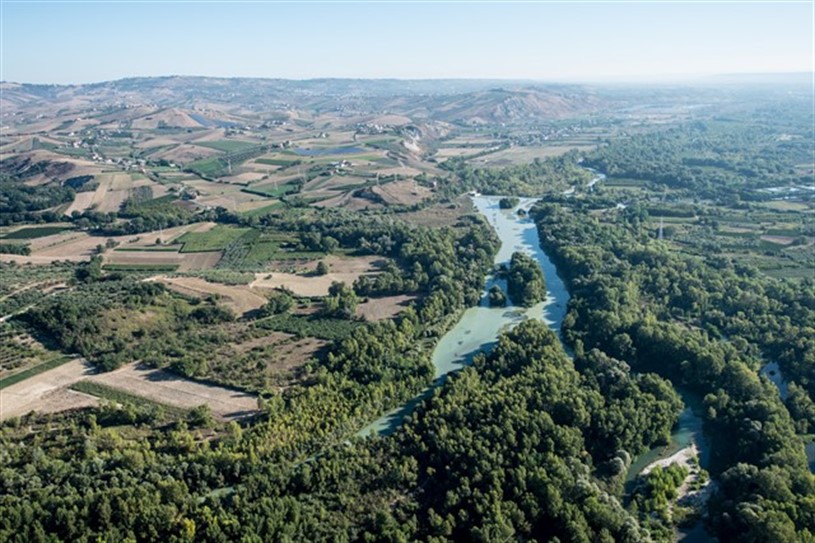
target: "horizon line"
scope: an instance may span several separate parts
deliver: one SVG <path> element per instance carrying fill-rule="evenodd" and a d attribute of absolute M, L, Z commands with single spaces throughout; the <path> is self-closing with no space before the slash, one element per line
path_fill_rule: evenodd
<path fill-rule="evenodd" d="M 298 77 L 263 76 L 242 76 L 186 74 L 147 75 L 137 75 L 91 81 L 68 83 L 52 83 L 9 80 L 0 80 L 0 84 L 11 84 L 37 86 L 61 86 L 66 87 L 104 84 L 136 79 L 158 79 L 179 78 L 202 79 L 252 80 L 306 82 L 326 80 L 343 81 L 419 81 L 423 82 L 444 81 L 516 82 L 531 83 L 562 84 L 619 83 L 644 83 L 675 82 L 725 77 L 763 76 L 767 77 L 788 76 L 815 76 L 815 70 L 799 70 L 801 71 L 757 72 L 728 72 L 701 74 L 693 74 L 685 73 L 677 74 L 602 76 L 593 78 L 579 76 L 547 79 L 531 77 L 396 77 L 328 76 Z"/>

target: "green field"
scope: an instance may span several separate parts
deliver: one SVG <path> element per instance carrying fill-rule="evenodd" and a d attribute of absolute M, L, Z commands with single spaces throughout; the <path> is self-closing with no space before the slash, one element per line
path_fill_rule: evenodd
<path fill-rule="evenodd" d="M 207 232 L 196 233 L 194 232 L 188 232 L 177 238 L 172 242 L 184 244 L 181 253 L 218 251 L 224 249 L 230 244 L 251 230 L 251 228 L 239 228 L 222 225 L 218 225 Z"/>
<path fill-rule="evenodd" d="M 177 270 L 179 266 L 178 264 L 104 264 L 103 269 L 107 271 L 120 271 L 143 272 L 172 272 Z"/>
<path fill-rule="evenodd" d="M 329 318 L 317 316 L 282 314 L 257 321 L 256 326 L 260 328 L 285 332 L 293 334 L 299 337 L 315 337 L 327 340 L 338 340 L 348 337 L 355 329 L 361 325 L 359 322 L 343 319 Z"/>
<path fill-rule="evenodd" d="M 217 140 L 219 141 L 197 142 L 192 142 L 198 146 L 205 147 L 229 153 L 245 150 L 257 146 L 257 143 L 233 140 Z"/>
<path fill-rule="evenodd" d="M 285 195 L 295 193 L 299 191 L 300 187 L 300 183 L 288 183 L 276 186 L 272 184 L 268 184 L 259 186 L 253 186 L 249 188 L 242 189 L 243 192 L 274 198 L 278 198 Z"/>
<path fill-rule="evenodd" d="M 242 217 L 260 217 L 279 209 L 286 207 L 284 203 L 278 201 L 266 206 L 239 213 Z"/>
<path fill-rule="evenodd" d="M 600 183 L 604 184 L 609 187 L 642 187 L 648 184 L 650 182 L 643 180 L 639 179 L 623 178 L 608 178 L 600 182 Z"/>
<path fill-rule="evenodd" d="M 260 158 L 255 160 L 256 163 L 260 164 L 278 166 L 288 166 L 299 163 L 300 160 L 275 159 L 267 158 Z"/>
<path fill-rule="evenodd" d="M 214 178 L 223 175 L 227 172 L 228 166 L 225 160 L 220 158 L 215 157 L 196 161 L 188 165 L 186 169 L 204 177 Z"/>
<path fill-rule="evenodd" d="M 119 252 L 178 252 L 181 247 L 177 245 L 170 246 L 162 245 L 158 245 L 154 246 L 126 247 L 115 248 L 114 251 Z"/>
<path fill-rule="evenodd" d="M 23 240 L 40 238 L 59 233 L 71 229 L 70 227 L 60 226 L 44 226 L 40 227 L 27 227 L 14 231 L 2 236 L 2 239 L 13 240 Z"/>

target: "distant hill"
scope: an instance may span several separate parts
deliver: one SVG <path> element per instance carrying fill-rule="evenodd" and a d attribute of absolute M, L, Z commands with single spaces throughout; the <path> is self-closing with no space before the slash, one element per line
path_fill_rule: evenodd
<path fill-rule="evenodd" d="M 44 108 L 56 106 L 76 111 L 86 108 L 108 108 L 112 106 L 135 108 L 147 105 L 171 112 L 170 124 L 177 126 L 192 126 L 200 123 L 202 119 L 187 118 L 189 111 L 195 109 L 217 109 L 222 111 L 267 112 L 290 110 L 306 110 L 319 113 L 336 112 L 347 115 L 362 114 L 401 114 L 420 118 L 472 124 L 511 123 L 577 115 L 592 111 L 604 103 L 586 87 L 574 85 L 536 85 L 523 81 L 469 80 L 379 80 L 335 79 L 293 80 L 238 78 L 174 77 L 134 78 L 93 84 L 60 86 L 2 83 L 4 106 L 11 111 L 25 110 L 34 113 Z"/>
<path fill-rule="evenodd" d="M 596 110 L 604 101 L 584 88 L 571 86 L 564 87 L 520 89 L 516 90 L 498 89 L 468 93 L 462 95 L 428 98 L 421 101 L 419 107 L 424 108 L 430 118 L 451 122 L 464 122 L 475 124 L 515 123 L 527 120 L 539 120 L 549 118 L 561 118 L 583 114 Z"/>

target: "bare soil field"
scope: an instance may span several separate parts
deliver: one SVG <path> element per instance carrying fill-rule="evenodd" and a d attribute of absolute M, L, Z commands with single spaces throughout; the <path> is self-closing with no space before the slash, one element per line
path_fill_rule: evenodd
<path fill-rule="evenodd" d="M 162 159 L 179 164 L 185 165 L 200 159 L 220 155 L 221 153 L 214 149 L 188 144 L 180 144 L 182 145 L 153 154 L 151 157 L 157 159 Z"/>
<path fill-rule="evenodd" d="M 761 239 L 768 242 L 784 246 L 792 244 L 795 240 L 795 238 L 788 236 L 786 236 L 762 235 Z"/>
<path fill-rule="evenodd" d="M 71 204 L 65 211 L 64 215 L 71 215 L 75 211 L 82 212 L 91 207 L 94 198 L 95 192 L 80 192 L 75 195 L 74 201 Z"/>
<path fill-rule="evenodd" d="M 44 412 L 53 412 L 78 407 L 82 407 L 97 404 L 96 399 L 85 395 L 73 394 L 65 388 L 84 378 L 94 375 L 96 371 L 92 365 L 83 359 L 76 359 L 58 367 L 31 377 L 23 381 L 0 390 L 0 420 L 15 416 L 21 416 L 31 411 Z"/>
<path fill-rule="evenodd" d="M 209 269 L 214 267 L 220 260 L 223 254 L 219 251 L 210 251 L 212 252 L 190 253 L 183 253 L 179 271 L 184 271 L 204 269 Z"/>
<path fill-rule="evenodd" d="M 97 245 L 102 244 L 103 246 L 107 238 L 91 236 L 85 232 L 78 232 L 74 231 L 47 237 L 34 240 L 41 243 L 31 243 L 32 256 L 41 257 L 50 257 L 58 259 L 71 259 L 78 258 L 81 260 L 87 260 L 95 253 Z M 120 236 L 109 238 L 121 243 L 126 240 L 129 236 Z M 46 245 L 45 246 L 45 242 L 50 242 Z"/>
<path fill-rule="evenodd" d="M 756 231 L 755 229 L 742 227 L 738 227 L 732 226 L 724 225 L 719 227 L 720 232 L 727 233 L 752 233 Z"/>
<path fill-rule="evenodd" d="M 201 124 L 194 120 L 186 113 L 171 107 L 171 109 L 155 112 L 132 121 L 132 127 L 136 129 L 154 129 L 158 128 L 160 124 L 170 127 L 194 128 L 201 127 Z"/>
<path fill-rule="evenodd" d="M 470 146 L 474 147 L 479 146 L 491 146 L 500 144 L 500 140 L 488 134 L 469 133 L 458 135 L 450 139 L 444 140 L 441 145 L 444 146 Z"/>
<path fill-rule="evenodd" d="M 334 198 L 318 203 L 324 207 L 342 207 L 354 211 L 373 209 L 380 209 L 384 207 L 384 205 L 366 198 L 362 198 L 354 196 L 350 192 L 349 194 L 339 197 L 342 199 L 336 204 L 330 204 L 327 202 L 335 202 Z"/>
<path fill-rule="evenodd" d="M 387 204 L 406 205 L 411 205 L 422 201 L 431 196 L 431 190 L 418 184 L 412 180 L 404 180 L 373 187 L 372 192 L 379 195 Z"/>
<path fill-rule="evenodd" d="M 586 145 L 553 145 L 542 147 L 514 147 L 490 154 L 475 160 L 476 163 L 482 163 L 497 166 L 523 164 L 527 164 L 531 162 L 536 158 L 543 159 L 562 155 L 573 149 L 585 150 L 587 151 L 594 148 L 594 146 Z"/>
<path fill-rule="evenodd" d="M 121 206 L 129 196 L 129 190 L 110 190 L 106 192 L 96 208 L 97 211 L 104 212 L 117 212 L 120 210 Z M 93 204 L 97 204 L 97 199 L 95 196 Z"/>
<path fill-rule="evenodd" d="M 316 267 L 316 262 L 309 263 L 305 273 L 300 274 L 275 272 L 254 274 L 256 278 L 249 286 L 253 288 L 288 288 L 298 296 L 324 296 L 328 294 L 328 289 L 334 281 L 344 282 L 349 285 L 362 275 L 372 275 L 378 273 L 378 265 L 381 260 L 378 256 L 347 258 L 329 257 L 325 259 L 331 271 L 327 274 L 320 276 L 313 275 L 313 271 Z"/>
<path fill-rule="evenodd" d="M 417 297 L 412 295 L 399 295 L 377 298 L 372 298 L 365 302 L 358 305 L 356 315 L 364 318 L 369 321 L 375 321 L 389 319 L 393 317 L 406 308 Z"/>
<path fill-rule="evenodd" d="M 13 262 L 20 264 L 45 265 L 61 261 L 79 262 L 91 260 L 89 256 L 71 256 L 65 257 L 43 256 L 22 255 L 4 254 L 0 254 L 0 262 L 8 263 Z"/>
<path fill-rule="evenodd" d="M 438 204 L 413 212 L 408 212 L 403 215 L 404 220 L 414 224 L 433 227 L 440 226 L 452 226 L 459 222 L 461 217 L 474 212 L 472 201 L 468 196 L 464 195 L 455 199 L 452 203 L 444 204 Z"/>
<path fill-rule="evenodd" d="M 188 232 L 202 233 L 211 230 L 217 224 L 213 222 L 201 222 L 169 228 L 162 231 L 154 231 L 138 234 L 136 237 L 128 236 L 128 242 L 124 245 L 128 247 L 147 246 L 153 246 L 157 238 L 161 235 L 164 244 Z"/>
<path fill-rule="evenodd" d="M 245 212 L 254 210 L 269 206 L 274 203 L 278 201 L 273 199 L 265 199 L 258 197 L 258 199 L 253 201 L 245 202 L 237 204 L 237 212 Z"/>
<path fill-rule="evenodd" d="M 162 251 L 117 252 L 113 251 L 104 255 L 104 263 L 118 265 L 137 265 L 141 264 L 158 265 L 175 265 L 180 266 L 183 260 L 183 255 L 176 252 Z"/>
<path fill-rule="evenodd" d="M 407 166 L 402 166 L 398 167 L 384 168 L 375 171 L 382 177 L 389 176 L 398 175 L 404 177 L 414 177 L 419 175 L 423 172 L 416 168 L 411 167 Z"/>
<path fill-rule="evenodd" d="M 240 184 L 247 184 L 261 180 L 265 174 L 257 172 L 249 171 L 251 172 L 244 172 L 228 177 L 221 178 L 221 180 L 229 183 Z"/>
<path fill-rule="evenodd" d="M 186 182 L 185 185 L 192 187 L 199 193 L 199 197 L 195 201 L 198 205 L 207 206 L 220 206 L 230 210 L 236 210 L 238 206 L 246 202 L 255 201 L 263 197 L 242 192 L 243 187 L 241 185 L 226 183 L 215 183 L 201 180 L 199 181 Z"/>
<path fill-rule="evenodd" d="M 780 211 L 807 211 L 809 208 L 809 204 L 803 201 L 785 200 L 774 200 L 776 201 L 771 201 L 760 204 L 761 206 Z"/>
<path fill-rule="evenodd" d="M 268 301 L 266 297 L 251 291 L 249 287 L 243 286 L 232 286 L 209 282 L 199 278 L 191 277 L 169 277 L 159 276 L 151 279 L 164 283 L 170 288 L 184 294 L 199 297 L 206 297 L 214 294 L 223 297 L 224 305 L 231 308 L 238 316 L 246 312 L 260 308 Z"/>
<path fill-rule="evenodd" d="M 222 207 L 230 211 L 238 211 L 243 204 L 255 200 L 261 197 L 251 195 L 237 191 L 222 195 L 211 195 L 200 197 L 195 201 L 200 205 L 214 207 Z"/>
<path fill-rule="evenodd" d="M 347 192 L 322 201 L 316 202 L 313 205 L 317 207 L 328 208 L 347 206 L 353 197 L 351 192 Z"/>
<path fill-rule="evenodd" d="M 478 153 L 485 150 L 485 148 L 479 147 L 458 147 L 454 148 L 440 148 L 435 154 L 436 158 L 443 159 L 471 155 Z"/>
<path fill-rule="evenodd" d="M 139 141 L 135 144 L 136 148 L 142 149 L 146 149 L 159 147 L 164 146 L 175 145 L 179 143 L 178 139 L 176 139 L 170 136 L 160 136 L 156 137 L 153 137 Z"/>
<path fill-rule="evenodd" d="M 317 338 L 308 337 L 297 340 L 292 340 L 279 346 L 276 350 L 273 358 L 267 363 L 267 370 L 270 374 L 280 376 L 288 374 L 293 376 L 291 372 L 301 367 L 314 358 L 316 353 L 327 345 L 327 341 Z"/>
<path fill-rule="evenodd" d="M 129 189 L 136 186 L 149 185 L 153 183 L 147 179 L 136 181 L 127 173 L 116 173 L 114 174 L 101 174 L 96 177 L 99 185 L 95 191 L 77 193 L 73 203 L 66 209 L 65 214 L 69 215 L 75 211 L 83 211 L 93 208 L 101 212 L 114 212 L 119 211 L 121 205 L 129 195 Z"/>
<path fill-rule="evenodd" d="M 409 118 L 404 116 L 392 114 L 387 114 L 372 118 L 368 122 L 373 124 L 386 125 L 400 126 L 414 122 Z"/>
<path fill-rule="evenodd" d="M 91 236 L 84 232 L 71 231 L 32 240 L 30 244 L 32 254 L 27 256 L 21 255 L 0 255 L 1 261 L 22 263 L 43 264 L 64 260 L 71 261 L 88 261 L 95 252 L 97 245 L 104 244 L 107 239 L 111 239 L 119 243 L 121 247 L 133 248 L 154 246 L 157 238 L 162 235 L 165 242 L 179 236 L 188 231 L 197 232 L 205 232 L 216 225 L 211 222 L 202 222 L 172 228 L 162 231 L 154 231 L 136 235 L 118 236 L 108 238 Z M 193 269 L 211 267 L 220 259 L 220 253 L 210 254 L 200 257 L 190 252 L 190 257 L 182 259 L 182 269 Z"/>
<path fill-rule="evenodd" d="M 253 414 L 257 411 L 257 396 L 236 390 L 189 380 L 160 369 L 155 369 L 140 363 L 130 363 L 114 371 L 93 376 L 88 380 L 103 384 L 164 404 L 187 409 L 207 404 L 217 418 L 224 420 L 238 419 Z"/>

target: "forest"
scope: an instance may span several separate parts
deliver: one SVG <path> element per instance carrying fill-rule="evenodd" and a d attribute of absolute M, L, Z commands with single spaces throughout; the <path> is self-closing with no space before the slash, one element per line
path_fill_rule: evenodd
<path fill-rule="evenodd" d="M 713 530 L 723 540 L 768 541 L 806 540 L 813 531 L 812 499 L 815 483 L 804 454 L 803 436 L 810 430 L 810 396 L 799 391 L 786 407 L 775 386 L 755 374 L 763 357 L 777 357 L 789 380 L 810 387 L 813 356 L 812 332 L 815 319 L 815 282 L 807 279 L 794 289 L 757 274 L 741 273 L 714 254 L 706 261 L 665 251 L 658 242 L 639 239 L 625 222 L 611 226 L 548 204 L 533 209 L 544 247 L 552 255 L 571 288 L 572 298 L 562 331 L 578 353 L 592 348 L 629 362 L 634 370 L 654 372 L 703 396 L 706 408 L 705 424 L 712 441 L 711 471 L 722 483 L 709 505 Z"/>

